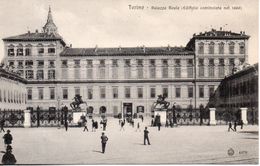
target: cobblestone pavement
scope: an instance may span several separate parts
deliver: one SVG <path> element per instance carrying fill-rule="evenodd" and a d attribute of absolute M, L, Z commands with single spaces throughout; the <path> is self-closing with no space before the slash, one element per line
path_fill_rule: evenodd
<path fill-rule="evenodd" d="M 83 128 L 69 128 L 67 133 L 64 128 L 12 128 L 10 129 L 14 139 L 12 144 L 13 148 L 13 153 L 18 161 L 17 164 L 160 164 L 190 164 L 194 163 L 199 164 L 209 163 L 220 164 L 239 164 L 243 163 L 248 164 L 254 164 L 258 163 L 258 126 L 245 126 L 242 131 L 239 126 L 237 132 L 227 132 L 227 126 L 180 126 L 173 128 L 166 128 L 162 127 L 160 132 L 154 127 L 148 127 L 150 134 L 150 138 L 151 146 L 143 145 L 143 131 L 144 127 L 149 121 L 141 123 L 141 133 L 127 123 L 125 127 L 125 131 L 120 131 L 119 123 L 117 119 L 108 119 L 108 124 L 106 134 L 109 138 L 105 154 L 101 154 L 101 146 L 100 137 L 102 132 L 100 128 L 95 132 L 83 132 Z M 228 155 L 228 151 L 232 148 L 235 153 L 232 155 Z M 4 150 L 3 140 L 0 146 L 0 151 Z M 4 133 L 0 133 L 1 137 Z M 89 128 L 91 131 L 90 123 Z"/>

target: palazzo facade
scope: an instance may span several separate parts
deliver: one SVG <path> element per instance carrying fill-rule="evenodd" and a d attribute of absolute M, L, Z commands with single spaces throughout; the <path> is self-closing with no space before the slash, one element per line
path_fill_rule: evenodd
<path fill-rule="evenodd" d="M 184 109 L 190 107 L 198 109 L 199 105 L 207 105 L 209 98 L 214 92 L 222 79 L 226 76 L 232 73 L 234 68 L 248 61 L 248 42 L 249 36 L 245 32 L 235 33 L 230 31 L 218 30 L 213 29 L 210 31 L 193 35 L 191 39 L 185 47 L 173 47 L 169 46 L 163 47 L 131 47 L 101 48 L 97 47 L 91 48 L 76 48 L 68 47 L 58 32 L 53 20 L 51 10 L 49 10 L 47 21 L 42 31 L 29 32 L 20 35 L 9 37 L 3 39 L 5 50 L 4 63 L 15 71 L 19 72 L 21 76 L 27 80 L 26 86 L 27 92 L 27 107 L 35 110 L 38 106 L 42 109 L 47 110 L 51 108 L 59 109 L 64 105 L 69 106 L 76 94 L 80 94 L 82 98 L 94 112 L 94 114 L 99 114 L 101 110 L 106 110 L 106 114 L 116 115 L 124 110 L 132 113 L 143 112 L 150 115 L 153 104 L 157 99 L 157 95 L 163 94 L 167 96 L 166 100 L 170 102 L 171 106 L 175 102 L 178 107 Z"/>

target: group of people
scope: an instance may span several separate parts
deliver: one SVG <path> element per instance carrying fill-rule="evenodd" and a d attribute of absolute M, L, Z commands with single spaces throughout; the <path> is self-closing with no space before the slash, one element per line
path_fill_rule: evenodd
<path fill-rule="evenodd" d="M 11 146 L 13 138 L 11 134 L 9 133 L 12 131 L 8 130 L 7 131 L 7 132 L 3 137 L 6 150 L 7 151 L 0 151 L 5 154 L 3 155 L 2 160 L 2 164 L 10 165 L 14 165 L 17 162 L 15 157 L 12 153 L 12 146 Z"/>
<path fill-rule="evenodd" d="M 228 132 L 230 132 L 230 129 L 235 132 L 237 131 L 237 126 L 240 125 L 242 130 L 243 128 L 244 123 L 243 120 L 240 120 L 239 124 L 237 121 L 234 121 L 234 128 L 232 128 L 232 124 L 231 120 L 228 124 Z"/>

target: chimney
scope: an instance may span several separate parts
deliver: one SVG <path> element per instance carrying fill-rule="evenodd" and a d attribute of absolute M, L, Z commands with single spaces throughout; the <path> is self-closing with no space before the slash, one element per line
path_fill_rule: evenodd
<path fill-rule="evenodd" d="M 169 44 L 168 43 L 168 48 L 167 46 L 168 51 L 171 51 L 171 48 Z"/>
<path fill-rule="evenodd" d="M 222 31 L 222 27 L 220 27 L 220 31 Z"/>
<path fill-rule="evenodd" d="M 95 47 L 95 51 L 96 53 L 98 49 L 98 45 L 96 45 Z"/>
<path fill-rule="evenodd" d="M 120 45 L 119 46 L 118 50 L 121 51 L 122 49 Z"/>
<path fill-rule="evenodd" d="M 28 34 L 30 34 L 30 31 L 28 31 Z"/>
<path fill-rule="evenodd" d="M 72 48 L 72 44 L 70 44 L 70 48 Z"/>
<path fill-rule="evenodd" d="M 38 33 L 38 29 L 37 28 L 35 32 Z"/>
<path fill-rule="evenodd" d="M 144 46 L 143 44 L 142 49 L 145 54 L 145 45 Z"/>

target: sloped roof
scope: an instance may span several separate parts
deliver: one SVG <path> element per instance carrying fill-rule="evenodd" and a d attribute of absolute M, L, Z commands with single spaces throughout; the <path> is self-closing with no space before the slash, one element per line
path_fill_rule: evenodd
<path fill-rule="evenodd" d="M 67 48 L 59 55 L 64 56 L 89 56 L 108 55 L 193 55 L 194 53 L 193 51 L 189 51 L 187 50 L 183 47 L 138 47 L 120 47 L 118 48 Z"/>
<path fill-rule="evenodd" d="M 41 41 L 56 40 L 60 40 L 61 42 L 64 46 L 66 45 L 62 37 L 58 34 L 53 34 L 49 35 L 45 33 L 29 33 L 29 32 L 24 34 L 8 37 L 3 39 L 3 41 Z"/>

